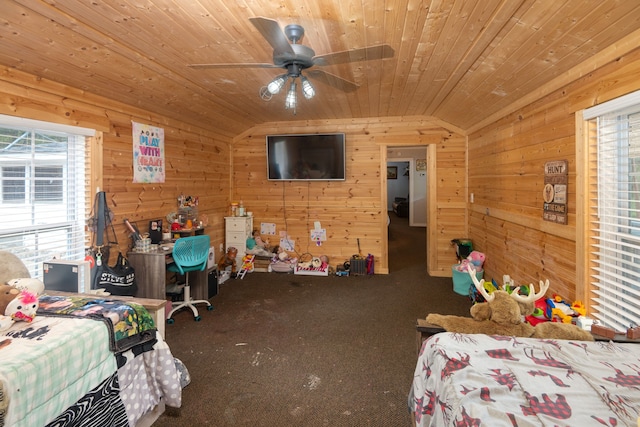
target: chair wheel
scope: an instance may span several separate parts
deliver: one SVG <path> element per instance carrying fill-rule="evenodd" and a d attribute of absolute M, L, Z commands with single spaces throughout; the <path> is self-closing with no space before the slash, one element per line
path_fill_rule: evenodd
<path fill-rule="evenodd" d="M 207 306 L 207 310 L 210 311 L 214 310 L 214 307 L 212 305 L 208 305 L 210 306 Z"/>
<path fill-rule="evenodd" d="M 176 321 L 172 318 L 168 318 L 170 319 L 167 319 L 167 324 L 174 324 L 175 322 Z"/>
<path fill-rule="evenodd" d="M 201 320 L 201 316 L 197 315 L 199 316 L 195 316 L 194 319 L 194 321 L 199 322 Z"/>

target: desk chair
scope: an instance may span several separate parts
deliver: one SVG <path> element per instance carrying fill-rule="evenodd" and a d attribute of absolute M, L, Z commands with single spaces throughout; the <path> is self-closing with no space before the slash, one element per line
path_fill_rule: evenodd
<path fill-rule="evenodd" d="M 208 235 L 198 235 L 177 239 L 174 245 L 172 256 L 174 262 L 167 266 L 168 270 L 185 276 L 186 282 L 184 288 L 184 300 L 172 303 L 173 307 L 167 316 L 167 323 L 171 324 L 174 323 L 173 314 L 179 310 L 186 307 L 190 308 L 193 312 L 195 321 L 200 321 L 201 319 L 194 304 L 202 303 L 207 304 L 207 310 L 213 310 L 213 307 L 208 300 L 194 300 L 191 298 L 188 272 L 195 271 L 205 271 L 209 255 L 210 239 Z"/>

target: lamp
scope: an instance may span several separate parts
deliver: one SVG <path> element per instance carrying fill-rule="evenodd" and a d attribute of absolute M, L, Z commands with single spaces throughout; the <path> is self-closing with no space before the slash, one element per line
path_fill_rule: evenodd
<path fill-rule="evenodd" d="M 286 96 L 285 101 L 285 109 L 294 109 L 294 112 L 297 105 L 297 99 L 296 88 L 295 77 L 292 81 L 290 88 Z"/>
<path fill-rule="evenodd" d="M 296 80 L 299 76 L 301 83 L 301 87 L 302 93 L 306 99 L 312 99 L 315 95 L 315 89 L 308 79 L 302 75 L 302 70 L 304 67 L 299 64 L 294 62 L 287 65 L 287 73 L 280 75 L 275 78 L 265 87 L 261 88 L 261 96 L 263 99 L 268 100 L 274 95 L 280 92 L 290 78 L 291 80 L 291 84 L 285 99 L 285 109 L 293 109 L 295 115 L 295 110 L 297 106 L 297 92 L 296 94 L 297 85 Z"/>
<path fill-rule="evenodd" d="M 285 84 L 288 78 L 288 74 L 282 74 L 276 78 L 268 84 L 267 89 L 272 95 L 280 92 L 282 88 Z"/>
<path fill-rule="evenodd" d="M 301 75 L 301 79 L 302 89 L 303 94 L 306 99 L 312 99 L 315 94 L 315 90 L 309 81 L 306 77 Z"/>

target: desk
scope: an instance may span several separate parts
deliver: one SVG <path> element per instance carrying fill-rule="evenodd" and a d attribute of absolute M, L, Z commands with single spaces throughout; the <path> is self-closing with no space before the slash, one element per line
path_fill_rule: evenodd
<path fill-rule="evenodd" d="M 138 288 L 136 297 L 144 298 L 161 299 L 166 300 L 166 278 L 167 276 L 166 265 L 172 262 L 171 254 L 171 250 L 164 251 L 159 247 L 156 251 L 144 252 L 130 252 L 126 255 L 135 272 L 136 281 Z M 189 282 L 193 299 L 209 299 L 208 294 L 208 270 L 203 271 L 189 272 Z"/>

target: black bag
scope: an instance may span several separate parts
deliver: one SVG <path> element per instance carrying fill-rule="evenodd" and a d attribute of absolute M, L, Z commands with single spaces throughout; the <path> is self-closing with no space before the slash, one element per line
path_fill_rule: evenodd
<path fill-rule="evenodd" d="M 88 222 L 89 229 L 94 231 L 91 247 L 87 253 L 94 261 L 95 266 L 91 270 L 91 289 L 104 289 L 112 295 L 123 296 L 136 296 L 137 286 L 135 278 L 135 271 L 126 258 L 119 252 L 116 264 L 112 267 L 108 265 L 111 245 L 118 246 L 117 236 L 113 224 L 113 214 L 107 205 L 106 192 L 98 192 L 95 198 L 93 212 Z"/>
<path fill-rule="evenodd" d="M 97 289 L 103 288 L 112 295 L 123 296 L 135 296 L 137 291 L 137 285 L 135 277 L 135 271 L 126 258 L 119 252 L 116 264 L 112 267 L 103 262 L 95 267 L 96 272 L 92 288 Z"/>

